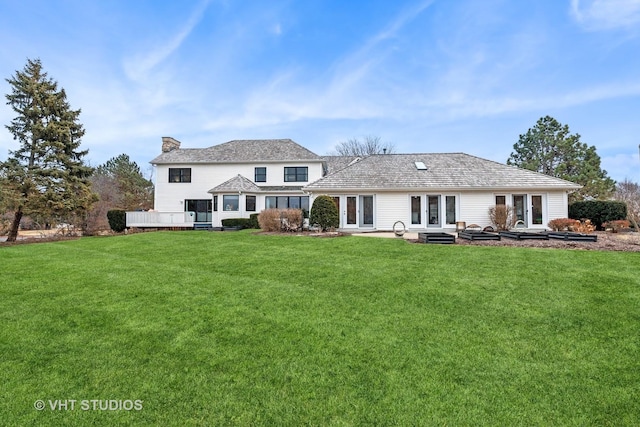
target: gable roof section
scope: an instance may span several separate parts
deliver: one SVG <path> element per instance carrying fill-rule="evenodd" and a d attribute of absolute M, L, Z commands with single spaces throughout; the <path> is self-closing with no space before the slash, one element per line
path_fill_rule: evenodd
<path fill-rule="evenodd" d="M 209 193 L 228 192 L 237 192 L 256 193 L 261 191 L 260 187 L 259 187 L 253 182 L 247 178 L 239 174 L 238 175 L 215 187 L 208 191 Z"/>
<path fill-rule="evenodd" d="M 321 162 L 322 158 L 314 153 L 298 144 L 290 139 L 265 139 L 261 140 L 235 140 L 203 149 L 176 149 L 172 151 L 162 153 L 149 163 L 156 164 L 178 164 L 201 163 L 242 163 L 275 162 L 304 161 Z"/>
<path fill-rule="evenodd" d="M 539 173 L 507 165 L 462 153 L 433 153 L 431 154 L 394 154 L 372 155 L 304 187 L 305 190 L 321 191 L 342 190 L 405 190 L 430 188 L 459 190 L 468 189 L 519 189 L 526 188 L 572 190 L 580 188 L 578 184 Z M 419 170 L 416 166 L 416 162 L 423 162 L 427 170 Z"/>
<path fill-rule="evenodd" d="M 247 193 L 284 193 L 299 192 L 302 190 L 302 186 L 259 186 L 249 179 L 239 174 L 238 175 L 209 190 L 208 193 L 236 193 L 240 192 Z"/>

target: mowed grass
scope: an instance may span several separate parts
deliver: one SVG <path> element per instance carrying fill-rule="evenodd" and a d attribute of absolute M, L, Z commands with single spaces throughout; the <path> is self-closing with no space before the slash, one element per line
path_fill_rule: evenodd
<path fill-rule="evenodd" d="M 263 235 L 250 233 L 167 232 L 6 247 L 0 247 L 0 424 L 8 425 L 502 425 L 639 425 L 640 413 L 640 255 L 632 253 L 410 244 L 400 240 L 356 237 L 326 238 Z M 141 410 L 83 410 L 81 400 L 137 400 L 143 401 Z M 77 400 L 74 410 L 52 410 L 50 404 L 56 400 Z M 46 403 L 44 411 L 33 408 L 38 399 Z"/>

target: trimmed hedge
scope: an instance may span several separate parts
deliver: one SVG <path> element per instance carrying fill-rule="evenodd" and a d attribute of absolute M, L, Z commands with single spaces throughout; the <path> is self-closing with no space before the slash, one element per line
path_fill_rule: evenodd
<path fill-rule="evenodd" d="M 625 202 L 613 201 L 581 201 L 570 204 L 569 206 L 569 217 L 573 219 L 583 220 L 588 218 L 600 231 L 603 227 L 602 224 L 606 222 L 626 219 L 627 215 L 627 208 Z"/>
<path fill-rule="evenodd" d="M 246 228 L 255 229 L 260 229 L 259 223 L 258 220 L 259 213 L 253 213 L 255 214 L 251 214 L 249 219 L 250 219 L 249 227 Z"/>
<path fill-rule="evenodd" d="M 339 214 L 338 209 L 333 199 L 327 195 L 321 195 L 316 197 L 313 203 L 310 215 L 310 224 L 315 226 L 316 224 L 321 227 L 322 231 L 326 231 L 330 229 L 339 227 Z"/>
<path fill-rule="evenodd" d="M 122 210 L 109 210 L 107 213 L 107 217 L 109 224 L 110 228 L 115 232 L 119 233 L 125 230 L 126 226 L 126 211 Z"/>
<path fill-rule="evenodd" d="M 253 218 L 228 218 L 221 221 L 223 227 L 238 227 L 242 229 L 248 229 L 259 228 L 257 225 L 257 219 Z"/>

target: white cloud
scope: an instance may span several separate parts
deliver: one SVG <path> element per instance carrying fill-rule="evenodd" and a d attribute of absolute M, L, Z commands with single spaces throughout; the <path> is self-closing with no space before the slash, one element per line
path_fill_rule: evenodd
<path fill-rule="evenodd" d="M 634 182 L 640 182 L 640 162 L 638 152 L 634 152 L 634 146 L 631 149 L 623 153 L 619 153 L 611 156 L 601 156 L 601 162 L 602 168 L 607 171 L 608 175 L 617 181 L 628 179 Z"/>
<path fill-rule="evenodd" d="M 220 129 L 231 126 L 238 128 L 256 127 L 288 123 L 306 119 L 346 119 L 351 120 L 377 118 L 383 117 L 387 112 L 376 96 L 372 81 L 377 66 L 384 62 L 394 47 L 384 43 L 393 39 L 402 28 L 417 17 L 432 4 L 434 0 L 425 0 L 403 10 L 383 28 L 364 42 L 359 48 L 335 60 L 325 73 L 311 79 L 302 69 L 291 69 L 282 71 L 267 84 L 254 90 L 248 94 L 241 110 L 229 111 L 215 119 L 208 122 L 207 129 Z"/>
<path fill-rule="evenodd" d="M 542 110 L 573 107 L 588 104 L 594 102 L 613 99 L 640 96 L 640 83 L 634 82 L 621 82 L 623 83 L 605 84 L 588 87 L 551 96 L 547 95 L 536 97 L 520 97 L 516 99 L 504 98 L 495 98 L 489 101 L 467 100 L 464 101 L 468 112 L 480 115 L 491 115 L 514 112 L 536 110 Z"/>
<path fill-rule="evenodd" d="M 622 28 L 629 28 L 634 26 L 640 24 L 640 0 L 571 0 L 571 14 L 575 20 L 588 30 L 608 30 Z"/>
<path fill-rule="evenodd" d="M 127 75 L 131 80 L 138 81 L 144 80 L 152 69 L 162 62 L 181 46 L 184 41 L 198 24 L 201 20 L 208 5 L 211 0 L 203 0 L 194 10 L 185 24 L 176 32 L 172 38 L 165 43 L 156 47 L 146 54 L 127 59 L 124 64 L 124 68 Z"/>

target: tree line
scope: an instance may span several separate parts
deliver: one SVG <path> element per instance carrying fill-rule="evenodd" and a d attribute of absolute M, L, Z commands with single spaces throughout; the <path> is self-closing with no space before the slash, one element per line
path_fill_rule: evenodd
<path fill-rule="evenodd" d="M 5 99 L 16 115 L 6 127 L 18 144 L 18 149 L 9 152 L 7 160 L 0 162 L 0 232 L 2 232 L 2 217 L 7 223 L 8 241 L 15 241 L 23 218 L 28 217 L 40 225 L 60 223 L 72 224 L 87 235 L 106 226 L 106 214 L 109 209 L 146 210 L 153 208 L 153 184 L 127 154 L 121 154 L 94 168 L 85 162 L 88 151 L 80 148 L 85 131 L 79 120 L 81 110 L 71 108 L 64 90 L 44 72 L 41 61 L 28 59 L 25 67 L 6 80 L 12 89 Z M 506 163 L 580 184 L 582 188 L 570 195 L 570 201 L 618 199 L 627 204 L 631 222 L 637 223 L 640 218 L 640 185 L 627 179 L 616 184 L 601 167 L 601 160 L 594 147 L 581 142 L 579 134 L 571 134 L 568 127 L 548 115 L 539 119 L 513 146 L 513 150 Z M 394 153 L 394 146 L 376 136 L 366 136 L 362 140 L 355 138 L 339 143 L 331 154 L 345 156 L 364 156 Z"/>
<path fill-rule="evenodd" d="M 16 115 L 6 127 L 18 144 L 18 149 L 9 152 L 8 159 L 0 163 L 0 214 L 7 218 L 8 227 L 7 241 L 15 241 L 23 218 L 28 217 L 42 227 L 60 223 L 69 224 L 87 233 L 97 226 L 92 219 L 98 219 L 101 215 L 100 210 L 106 205 L 128 209 L 147 209 L 152 206 L 153 188 L 151 181 L 143 177 L 138 166 L 125 154 L 115 157 L 97 168 L 93 168 L 84 161 L 89 151 L 81 149 L 82 138 L 86 133 L 79 119 L 81 110 L 71 108 L 64 89 L 59 89 L 56 81 L 48 77 L 39 59 L 28 59 L 25 67 L 6 80 L 12 91 L 6 95 L 7 103 Z"/>

